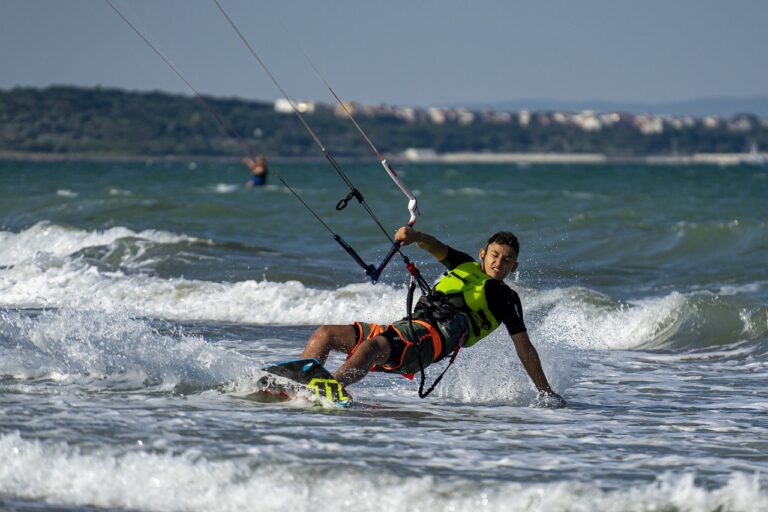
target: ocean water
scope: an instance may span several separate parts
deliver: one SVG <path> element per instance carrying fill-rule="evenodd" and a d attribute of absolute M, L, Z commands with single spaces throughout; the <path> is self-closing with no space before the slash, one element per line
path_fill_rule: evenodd
<path fill-rule="evenodd" d="M 768 511 L 768 168 L 753 167 L 399 165 L 399 174 L 418 196 L 422 214 L 416 226 L 473 255 L 491 232 L 508 228 L 521 238 L 520 268 L 507 282 L 521 294 L 529 330 L 551 384 L 569 401 L 567 409 L 542 408 L 507 336 L 499 332 L 462 353 L 433 395 L 420 401 L 416 383 L 394 376 L 373 374 L 349 390 L 364 407 L 344 410 L 318 408 L 300 400 L 276 405 L 247 399 L 266 364 L 297 356 L 316 325 L 364 320 L 386 322 L 405 315 L 406 273 L 395 260 L 377 285 L 368 284 L 360 269 L 275 178 L 264 189 L 246 190 L 247 170 L 234 163 L 148 161 L 135 163 L 53 162 L 0 162 L 0 508 L 13 510 L 308 511 Z M 334 205 L 348 193 L 334 171 L 320 162 L 273 165 L 339 234 L 372 263 L 388 250 L 388 241 L 356 203 L 339 212 Z M 377 164 L 349 163 L 345 169 L 390 232 L 407 220 L 406 201 Z M 438 277 L 439 266 L 416 248 L 405 249 L 429 280 Z M 334 355 L 327 366 L 334 369 L 342 359 Z"/>

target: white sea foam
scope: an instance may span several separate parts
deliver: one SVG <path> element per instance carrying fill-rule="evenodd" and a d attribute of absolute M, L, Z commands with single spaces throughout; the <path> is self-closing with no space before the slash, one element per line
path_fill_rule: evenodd
<path fill-rule="evenodd" d="M 83 309 L 116 310 L 129 310 L 135 314 L 175 320 L 213 320 L 265 324 L 298 324 L 349 323 L 360 318 L 375 322 L 384 322 L 403 315 L 405 291 L 384 285 L 356 284 L 348 285 L 335 290 L 324 290 L 307 287 L 296 281 L 281 283 L 262 281 L 246 281 L 235 283 L 216 283 L 179 278 L 165 279 L 142 275 L 127 275 L 121 272 L 101 273 L 93 266 L 77 261 L 57 261 L 53 260 L 15 266 L 0 272 L 0 305 L 12 306 L 45 307 L 76 306 Z"/>
<path fill-rule="evenodd" d="M 225 183 L 218 183 L 211 187 L 214 192 L 221 194 L 230 194 L 240 189 L 242 185 L 231 184 Z"/>
<path fill-rule="evenodd" d="M 679 332 L 679 327 L 691 313 L 688 307 L 688 299 L 676 291 L 666 296 L 639 301 L 629 304 L 622 304 L 593 291 L 581 288 L 558 288 L 533 294 L 528 310 L 535 316 L 541 316 L 543 321 L 537 322 L 537 334 L 553 342 L 585 348 L 603 349 L 607 348 L 626 349 L 652 344 L 660 345 Z"/>
<path fill-rule="evenodd" d="M 108 190 L 109 195 L 112 196 L 129 197 L 133 195 L 133 194 L 134 193 L 129 190 L 125 189 L 115 188 L 113 187 Z"/>
<path fill-rule="evenodd" d="M 19 381 L 11 386 L 17 391 L 31 392 L 26 380 L 46 379 L 64 385 L 76 385 L 75 391 L 84 386 L 115 390 L 140 390 L 148 388 L 169 391 L 180 385 L 185 389 L 203 391 L 220 386 L 229 394 L 243 396 L 255 391 L 254 384 L 262 374 L 259 369 L 273 353 L 266 348 L 259 359 L 211 344 L 200 338 L 179 332 L 163 335 L 146 320 L 133 318 L 124 312 L 115 311 L 109 312 L 64 308 L 31 315 L 15 311 L 0 311 L 0 375 L 10 376 Z M 509 349 L 509 340 L 488 340 L 483 350 L 466 350 L 456 367 L 447 375 L 437 394 L 443 397 L 464 402 L 501 402 L 527 406 L 536 398 L 528 379 Z M 550 382 L 559 389 L 569 387 L 569 364 L 558 363 L 558 352 L 540 344 L 540 350 Z M 380 375 L 393 381 L 389 394 L 406 400 L 413 395 L 414 387 L 397 377 Z M 331 359 L 329 368 L 336 368 L 342 362 L 339 356 Z M 65 393 L 66 389 L 58 387 L 55 393 Z M 358 397 L 368 395 L 371 390 L 367 390 Z"/>
<path fill-rule="evenodd" d="M 745 295 L 754 294 L 767 287 L 768 287 L 768 282 L 762 281 L 736 285 L 721 285 L 717 291 L 718 295 L 739 295 L 743 294 Z"/>
<path fill-rule="evenodd" d="M 42 255 L 49 255 L 59 257 L 71 255 L 85 248 L 112 244 L 121 238 L 132 237 L 146 240 L 157 243 L 175 243 L 183 241 L 194 241 L 196 238 L 155 230 L 146 230 L 138 232 L 122 227 L 116 227 L 105 230 L 88 231 L 60 226 L 46 221 L 41 221 L 19 233 L 0 231 L 0 265 L 14 265 L 31 260 Z"/>
<path fill-rule="evenodd" d="M 183 279 L 164 279 L 143 275 L 127 275 L 121 272 L 101 272 L 94 266 L 66 257 L 88 247 L 109 245 L 125 237 L 140 238 L 155 243 L 173 243 L 196 239 L 150 229 L 138 233 L 121 226 L 102 231 L 87 231 L 62 227 L 46 222 L 40 222 L 20 233 L 0 232 L 0 265 L 13 265 L 0 271 L 0 306 L 49 307 L 76 306 L 84 309 L 127 310 L 140 315 L 183 320 L 215 320 L 273 324 L 348 323 L 359 318 L 382 322 L 402 314 L 403 292 L 390 287 L 365 284 L 351 285 L 332 291 L 308 288 L 298 282 L 277 283 L 248 281 L 237 283 L 216 283 Z"/>
<path fill-rule="evenodd" d="M 63 309 L 30 316 L 18 312 L 0 311 L 0 340 L 13 340 L 7 348 L 0 345 L 0 374 L 20 379 L 48 378 L 65 383 L 77 382 L 84 385 L 97 380 L 99 387 L 126 389 L 144 389 L 148 384 L 169 390 L 179 383 L 205 388 L 227 382 L 250 382 L 259 364 L 247 357 L 206 342 L 201 338 L 178 333 L 174 335 L 161 334 L 145 320 L 132 318 L 123 312 L 113 311 L 108 314 L 97 311 Z"/>
<path fill-rule="evenodd" d="M 579 191 L 563 190 L 562 193 L 563 196 L 569 199 L 583 200 L 602 199 L 600 200 L 607 199 L 605 195 L 593 192 Z"/>
<path fill-rule="evenodd" d="M 386 323 L 404 316 L 405 290 L 383 284 L 351 284 L 332 290 L 309 287 L 297 281 L 279 282 L 249 280 L 232 283 L 220 283 L 180 278 L 166 279 L 144 274 L 127 274 L 120 271 L 104 272 L 84 261 L 38 255 L 36 259 L 0 271 L 0 306 L 21 307 L 74 307 L 107 311 L 129 311 L 133 314 L 173 320 L 207 320 L 245 323 L 293 325 L 344 324 L 359 320 Z M 716 298 L 706 297 L 701 299 L 675 292 L 666 295 L 624 304 L 590 290 L 579 288 L 562 288 L 540 290 L 520 289 L 526 312 L 526 323 L 534 338 L 548 343 L 585 349 L 625 349 L 663 346 L 676 340 L 702 338 L 710 335 L 728 338 L 759 335 L 768 328 L 760 311 L 745 312 L 735 306 L 714 315 L 706 308 L 719 308 Z"/>
<path fill-rule="evenodd" d="M 527 324 L 537 336 L 559 344 L 592 349 L 622 349 L 666 347 L 672 344 L 693 346 L 720 345 L 764 336 L 768 329 L 766 309 L 756 306 L 745 309 L 747 303 L 726 300 L 706 291 L 686 293 L 672 292 L 664 296 L 639 299 L 623 303 L 589 289 L 568 287 L 522 293 L 529 319 L 535 319 Z"/>
<path fill-rule="evenodd" d="M 498 402 L 526 406 L 536 403 L 537 393 L 515 351 L 512 342 L 503 328 L 494 332 L 479 345 L 463 349 L 455 364 L 447 373 L 437 392 L 440 397 L 467 403 Z M 550 385 L 557 390 L 569 389 L 577 379 L 579 371 L 578 367 L 583 356 L 574 348 L 558 344 L 530 330 L 530 338 L 536 349 L 541 361 L 542 367 Z M 431 375 L 439 375 L 438 370 L 432 369 Z"/>
<path fill-rule="evenodd" d="M 357 320 L 388 322 L 404 316 L 405 289 L 384 285 L 354 284 L 332 290 L 312 288 L 297 281 L 279 282 L 262 281 L 214 282 L 181 278 L 164 279 L 152 275 L 102 271 L 86 261 L 67 257 L 87 247 L 111 246 L 124 237 L 139 238 L 137 251 L 143 252 L 142 243 L 173 243 L 195 239 L 171 233 L 149 230 L 137 233 L 121 226 L 102 231 L 84 231 L 41 222 L 19 233 L 0 232 L 0 265 L 10 265 L 0 271 L 0 305 L 15 307 L 52 307 L 75 306 L 83 309 L 129 311 L 134 314 L 174 320 L 207 320 L 262 324 L 311 325 L 326 323 L 347 323 Z M 694 295 L 674 292 L 664 296 L 624 303 L 591 290 L 577 287 L 539 290 L 520 285 L 519 289 L 525 306 L 528 329 L 540 340 L 555 344 L 594 349 L 652 347 L 662 346 L 682 335 L 690 337 L 703 336 L 709 331 L 725 337 L 758 335 L 767 329 L 763 313 L 734 306 L 723 311 L 711 310 L 720 306 L 716 298 L 696 299 Z M 138 257 L 130 254 L 126 266 Z"/>
<path fill-rule="evenodd" d="M 443 190 L 443 194 L 452 197 L 461 196 L 474 197 L 497 196 L 508 196 L 509 192 L 505 190 L 493 189 L 486 189 L 474 187 L 464 187 L 456 189 L 449 188 Z"/>
<path fill-rule="evenodd" d="M 665 474 L 652 483 L 614 490 L 601 489 L 598 484 L 577 481 L 542 483 L 497 482 L 478 485 L 472 482 L 401 476 L 385 472 L 353 472 L 342 470 L 316 473 L 299 466 L 275 466 L 261 464 L 258 448 L 235 459 L 211 461 L 194 451 L 178 454 L 145 451 L 140 444 L 130 449 L 101 447 L 86 452 L 64 443 L 50 443 L 26 439 L 15 432 L 0 435 L 0 492 L 8 496 L 63 504 L 168 511 L 180 510 L 197 511 L 283 510 L 310 511 L 318 508 L 361 511 L 415 510 L 416 504 L 420 511 L 569 511 L 640 511 L 672 509 L 693 512 L 767 510 L 768 496 L 760 476 L 734 472 L 723 486 L 709 489 L 697 485 L 693 473 Z"/>

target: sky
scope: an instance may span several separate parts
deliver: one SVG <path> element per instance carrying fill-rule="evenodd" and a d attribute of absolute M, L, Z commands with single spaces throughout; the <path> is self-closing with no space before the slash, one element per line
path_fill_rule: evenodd
<path fill-rule="evenodd" d="M 768 95 L 768 29 L 768 1 L 760 0 L 496 0 L 218 0 L 292 99 L 334 101 L 305 56 L 310 58 L 342 99 L 364 103 L 418 106 L 496 102 L 534 98 L 570 101 L 588 100 L 660 102 L 723 96 Z M 191 94 L 189 89 L 103 0 L 0 0 L 0 90 L 21 86 L 78 85 Z M 111 0 L 199 92 L 216 96 L 271 101 L 282 96 L 211 0 Z"/>

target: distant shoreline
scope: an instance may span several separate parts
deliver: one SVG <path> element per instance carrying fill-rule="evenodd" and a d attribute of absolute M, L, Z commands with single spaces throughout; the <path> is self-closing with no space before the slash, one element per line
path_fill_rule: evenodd
<path fill-rule="evenodd" d="M 433 109 L 353 104 L 369 132 L 387 141 L 383 152 L 392 162 L 520 164 L 595 164 L 608 163 L 650 165 L 655 164 L 674 165 L 697 164 L 734 165 L 743 161 L 764 161 L 767 157 L 757 151 L 768 148 L 768 120 L 742 113 L 729 119 L 713 116 L 699 118 L 656 115 L 636 115 L 618 112 L 498 112 L 489 110 Z M 212 116 L 201 112 L 197 98 L 159 93 L 133 93 L 117 89 L 83 88 L 62 86 L 44 89 L 22 88 L 0 93 L 3 117 L 3 137 L 0 146 L 0 158 L 32 160 L 164 161 L 234 161 L 244 152 L 264 153 L 271 162 L 315 162 L 324 159 L 302 125 L 279 103 L 209 98 L 209 102 L 232 124 L 226 129 Z M 376 161 L 348 118 L 334 104 L 311 103 L 306 114 L 312 125 L 321 125 L 323 138 L 328 140 L 336 159 L 359 162 Z"/>
<path fill-rule="evenodd" d="M 457 152 L 453 153 L 420 155 L 392 155 L 387 157 L 389 161 L 400 163 L 473 163 L 534 165 L 539 164 L 633 164 L 656 165 L 706 165 L 729 166 L 753 163 L 768 164 L 768 153 L 699 153 L 691 155 L 682 155 L 610 156 L 598 153 L 522 153 Z M 62 162 L 68 161 L 119 162 L 206 162 L 239 163 L 241 157 L 231 156 L 187 155 L 131 155 L 68 153 L 55 153 L 0 151 L 0 161 Z M 268 159 L 272 162 L 323 162 L 324 158 L 288 157 L 275 156 Z M 354 162 L 368 161 L 370 160 L 356 157 L 347 159 L 341 158 L 336 159 Z"/>
<path fill-rule="evenodd" d="M 424 158 L 404 159 L 409 162 L 462 163 L 505 163 L 528 164 L 633 164 L 656 165 L 706 165 L 733 166 L 748 163 L 757 163 L 758 159 L 762 159 L 761 163 L 768 163 L 768 153 L 700 153 L 689 155 L 657 155 L 635 156 L 610 156 L 598 153 L 497 153 L 449 153 L 441 155 L 436 155 Z"/>

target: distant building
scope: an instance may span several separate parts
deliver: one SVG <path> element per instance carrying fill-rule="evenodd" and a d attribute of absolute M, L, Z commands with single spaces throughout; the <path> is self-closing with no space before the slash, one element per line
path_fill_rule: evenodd
<path fill-rule="evenodd" d="M 661 117 L 659 117 L 648 115 L 639 115 L 634 118 L 634 125 L 642 134 L 647 135 L 659 134 L 663 133 L 663 122 Z"/>
<path fill-rule="evenodd" d="M 419 161 L 432 160 L 436 158 L 437 154 L 435 150 L 431 148 L 408 148 L 403 152 L 403 156 L 406 160 L 413 161 Z"/>
<path fill-rule="evenodd" d="M 347 113 L 354 115 L 357 109 L 357 104 L 352 102 L 342 102 L 341 104 L 337 104 L 334 108 L 334 114 L 335 116 L 344 118 L 347 117 Z"/>
<path fill-rule="evenodd" d="M 475 119 L 475 114 L 469 110 L 463 109 L 458 109 L 456 113 L 457 113 L 457 117 L 459 124 L 464 125 L 472 124 Z"/>
<path fill-rule="evenodd" d="M 598 131 L 602 129 L 602 124 L 594 112 L 587 110 L 588 111 L 583 111 L 575 116 L 574 117 L 574 121 L 582 130 L 587 131 Z"/>
<path fill-rule="evenodd" d="M 521 110 L 518 114 L 518 120 L 521 127 L 525 127 L 529 126 L 531 119 L 531 115 L 529 111 L 525 110 Z"/>
<path fill-rule="evenodd" d="M 751 131 L 753 129 L 753 125 L 752 121 L 749 117 L 743 116 L 739 116 L 731 121 L 728 125 L 729 130 L 733 132 L 743 133 Z"/>
<path fill-rule="evenodd" d="M 395 113 L 396 117 L 404 120 L 409 123 L 414 123 L 418 121 L 418 117 L 417 113 L 415 109 L 410 107 L 402 107 L 396 109 Z"/>
<path fill-rule="evenodd" d="M 293 113 L 293 109 L 290 101 L 284 98 L 280 98 L 274 101 L 274 111 L 280 113 Z M 315 102 L 303 101 L 293 101 L 293 104 L 300 113 L 314 113 L 316 108 Z"/>
<path fill-rule="evenodd" d="M 437 124 L 440 125 L 446 123 L 446 117 L 445 113 L 442 109 L 436 108 L 429 108 L 428 111 L 428 116 L 430 120 L 433 124 Z"/>
<path fill-rule="evenodd" d="M 720 120 L 718 116 L 705 116 L 702 121 L 704 126 L 711 129 L 713 128 L 717 128 L 720 123 Z"/>
<path fill-rule="evenodd" d="M 507 124 L 511 122 L 513 117 L 511 113 L 507 112 L 495 112 L 486 110 L 481 113 L 481 120 L 486 122 L 498 124 Z"/>

